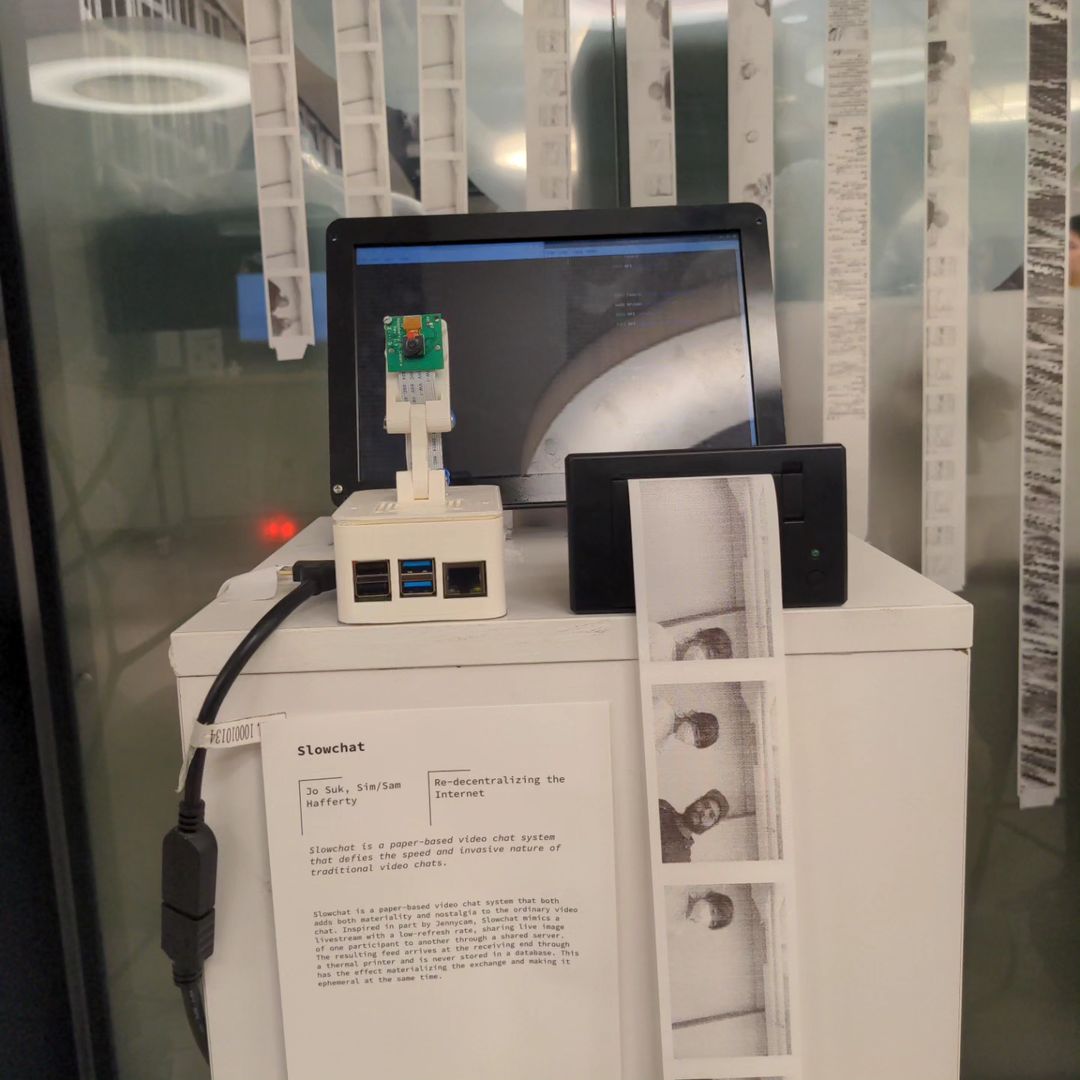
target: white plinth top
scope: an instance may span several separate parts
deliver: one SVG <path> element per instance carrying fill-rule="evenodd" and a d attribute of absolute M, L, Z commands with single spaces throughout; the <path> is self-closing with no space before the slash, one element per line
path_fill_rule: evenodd
<path fill-rule="evenodd" d="M 575 615 L 569 610 L 566 530 L 555 527 L 518 528 L 506 548 L 508 614 L 502 619 L 473 622 L 380 625 L 339 625 L 333 593 L 306 602 L 255 655 L 245 672 L 256 673 L 557 662 L 637 660 L 634 615 Z M 862 541 L 849 536 L 849 601 L 840 608 L 785 609 L 785 635 L 788 655 L 954 649 L 968 649 L 972 644 L 973 610 L 970 604 Z M 275 601 L 214 601 L 172 633 L 170 656 L 176 676 L 215 676 L 243 635 Z M 267 559 L 263 565 L 290 564 L 300 559 L 333 558 L 330 517 L 319 518 Z"/>

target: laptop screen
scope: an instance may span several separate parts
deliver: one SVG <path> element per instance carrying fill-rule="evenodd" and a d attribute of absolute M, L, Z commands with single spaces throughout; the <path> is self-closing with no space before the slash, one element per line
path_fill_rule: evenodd
<path fill-rule="evenodd" d="M 363 487 L 392 487 L 395 472 L 404 467 L 404 439 L 384 434 L 383 316 L 439 312 L 447 322 L 451 364 L 451 401 L 457 425 L 444 439 L 444 458 L 453 482 L 488 481 L 509 477 L 553 478 L 552 495 L 560 499 L 564 458 L 570 452 L 749 446 L 757 442 L 740 234 L 736 231 L 621 238 L 356 246 L 354 282 L 360 479 Z"/>

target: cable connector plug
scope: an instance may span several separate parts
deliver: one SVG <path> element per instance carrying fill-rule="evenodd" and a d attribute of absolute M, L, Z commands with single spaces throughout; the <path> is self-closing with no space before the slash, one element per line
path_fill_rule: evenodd
<path fill-rule="evenodd" d="M 161 934 L 163 950 L 172 962 L 174 979 L 178 985 L 201 976 L 204 962 L 214 951 L 214 914 L 217 862 L 217 842 L 213 832 L 204 820 L 204 803 L 200 800 L 194 809 L 181 802 L 178 824 L 164 836 L 162 847 L 162 881 Z"/>
<path fill-rule="evenodd" d="M 336 588 L 335 564 L 333 560 L 300 560 L 292 565 L 292 578 L 295 583 L 314 583 L 315 587 L 312 596 Z"/>

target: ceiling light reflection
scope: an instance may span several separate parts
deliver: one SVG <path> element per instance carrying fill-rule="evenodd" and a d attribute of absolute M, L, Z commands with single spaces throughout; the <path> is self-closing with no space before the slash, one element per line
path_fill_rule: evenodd
<path fill-rule="evenodd" d="M 151 56 L 135 57 L 108 56 L 104 57 L 86 57 L 36 62 L 29 66 L 31 97 L 36 103 L 74 110 L 130 115 L 205 112 L 239 107 L 250 103 L 250 88 L 247 71 L 214 62 Z M 108 95 L 100 92 L 107 79 L 112 90 Z M 172 86 L 183 88 L 181 93 L 169 93 Z"/>
<path fill-rule="evenodd" d="M 79 32 L 48 34 L 30 39 L 27 44 L 27 63 L 32 101 L 42 105 L 87 112 L 130 115 L 190 114 L 242 107 L 251 101 L 245 49 L 239 42 L 226 41 L 150 18 L 127 18 L 85 24 Z"/>

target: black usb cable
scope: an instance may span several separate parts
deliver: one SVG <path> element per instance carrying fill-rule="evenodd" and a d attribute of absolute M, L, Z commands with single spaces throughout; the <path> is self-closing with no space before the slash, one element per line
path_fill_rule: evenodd
<path fill-rule="evenodd" d="M 162 947 L 172 963 L 173 980 L 181 993 L 189 1025 L 204 1059 L 209 1060 L 208 1038 L 202 986 L 203 965 L 213 952 L 217 854 L 217 840 L 205 820 L 205 805 L 201 796 L 206 749 L 198 748 L 190 761 L 179 809 L 177 826 L 167 833 L 162 843 Z M 288 616 L 309 598 L 335 588 L 334 562 L 329 560 L 299 561 L 292 566 L 292 578 L 299 584 L 259 619 L 230 656 L 215 679 L 202 704 L 196 722 L 207 726 L 214 723 L 228 691 L 254 654 Z"/>

